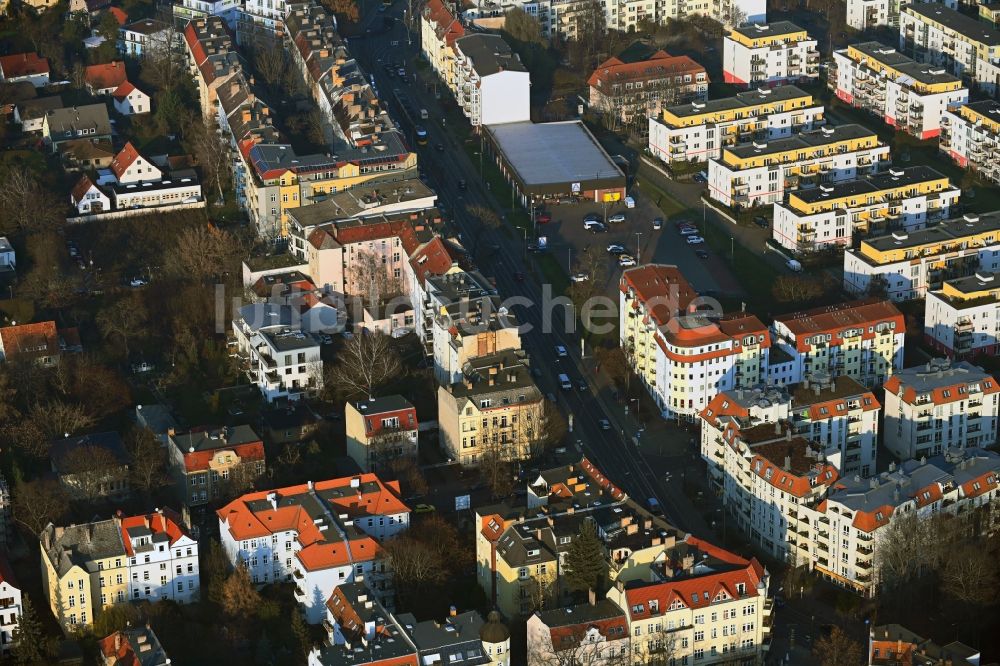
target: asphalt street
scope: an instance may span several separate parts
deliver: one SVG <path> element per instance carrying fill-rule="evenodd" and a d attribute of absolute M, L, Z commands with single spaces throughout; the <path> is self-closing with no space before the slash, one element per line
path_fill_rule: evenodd
<path fill-rule="evenodd" d="M 676 508 L 675 494 L 663 491 L 664 478 L 653 472 L 636 443 L 641 435 L 638 424 L 624 416 L 619 407 L 611 405 L 610 395 L 600 395 L 594 387 L 593 374 L 582 360 L 579 335 L 564 330 L 562 308 L 555 309 L 550 332 L 543 332 L 542 294 L 544 286 L 530 279 L 518 280 L 514 274 L 530 274 L 521 239 L 514 239 L 488 228 L 483 232 L 480 245 L 498 248 L 481 269 L 495 279 L 499 293 L 505 297 L 520 296 L 531 305 L 514 306 L 513 311 L 521 325 L 531 327 L 522 336 L 522 344 L 531 357 L 533 366 L 542 369 L 539 384 L 543 393 L 551 393 L 572 423 L 571 441 L 601 469 L 636 500 L 645 504 L 650 498 L 656 498 L 673 524 L 684 530 L 691 530 L 689 518 Z M 404 4 L 397 3 L 384 12 L 371 12 L 366 21 L 377 28 L 364 37 L 352 40 L 353 50 L 367 71 L 375 73 L 376 83 L 397 121 L 403 118 L 388 92 L 395 88 L 404 89 L 417 106 L 430 111 L 430 118 L 423 123 L 429 134 L 428 146 L 417 147 L 421 170 L 453 215 L 459 228 L 467 232 L 478 222 L 464 215 L 464 207 L 477 204 L 499 209 L 491 193 L 476 176 L 477 170 L 454 137 L 442 124 L 443 114 L 434 94 L 413 83 L 411 64 L 419 57 L 419 33 L 415 33 L 409 46 L 402 19 Z M 398 63 L 407 69 L 407 78 L 387 77 L 380 61 Z M 575 387 L 568 392 L 558 388 L 556 378 L 561 373 L 569 374 Z M 397 19 L 386 32 L 378 30 L 386 17 Z M 580 391 L 575 384 L 579 378 L 588 378 L 588 390 Z M 602 430 L 599 420 L 608 418 L 612 429 Z M 556 345 L 565 346 L 568 356 L 557 356 Z M 463 192 L 457 184 L 466 179 L 467 187 Z M 443 152 L 434 149 L 438 142 L 444 146 Z"/>

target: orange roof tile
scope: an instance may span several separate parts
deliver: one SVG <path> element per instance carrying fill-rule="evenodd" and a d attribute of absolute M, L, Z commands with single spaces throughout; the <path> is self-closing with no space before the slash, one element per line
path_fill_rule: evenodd
<path fill-rule="evenodd" d="M 129 534 L 129 529 L 141 528 L 148 529 L 154 534 L 166 534 L 169 538 L 169 544 L 173 545 L 183 536 L 188 536 L 181 524 L 181 518 L 177 513 L 169 509 L 163 509 L 161 514 L 156 512 L 149 514 L 123 518 L 121 522 L 122 537 L 126 551 L 129 556 L 134 555 Z"/>
<path fill-rule="evenodd" d="M 49 73 L 50 69 L 48 60 L 33 52 L 28 52 L 0 57 L 0 69 L 5 79 L 10 79 L 19 77 L 30 76 Z"/>
<path fill-rule="evenodd" d="M 115 176 L 120 179 L 131 165 L 141 156 L 130 140 L 115 157 L 111 165 L 111 169 Z"/>
<path fill-rule="evenodd" d="M 653 81 L 678 75 L 691 75 L 693 80 L 697 74 L 705 74 L 705 68 L 688 56 L 672 56 L 663 50 L 659 50 L 647 59 L 630 63 L 626 63 L 615 57 L 610 58 L 596 68 L 587 81 L 588 86 L 595 87 L 621 82 Z M 704 83 L 709 82 L 706 74 Z"/>
<path fill-rule="evenodd" d="M 53 356 L 59 354 L 59 345 L 57 329 L 54 320 L 36 323 L 16 325 L 0 328 L 0 341 L 6 359 L 19 358 L 38 358 L 44 356 Z"/>
<path fill-rule="evenodd" d="M 870 327 L 883 322 L 895 322 L 895 334 L 905 333 L 905 317 L 890 300 L 868 299 L 839 304 L 775 317 L 775 322 L 783 324 L 796 339 L 796 346 L 799 351 L 809 351 L 812 347 L 805 342 L 806 338 L 819 334 L 830 334 L 835 341 L 840 333 L 849 329 L 860 329 L 862 339 L 872 339 L 876 335 L 874 331 L 869 331 Z"/>
<path fill-rule="evenodd" d="M 87 85 L 94 89 L 113 89 L 118 87 L 127 81 L 127 77 L 125 65 L 123 61 L 115 61 L 110 63 L 91 65 L 85 68 L 84 79 Z"/>

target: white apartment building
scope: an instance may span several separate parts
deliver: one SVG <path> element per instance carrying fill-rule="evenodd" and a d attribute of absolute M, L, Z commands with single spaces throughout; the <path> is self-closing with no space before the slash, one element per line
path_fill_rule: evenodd
<path fill-rule="evenodd" d="M 649 151 L 664 163 L 687 162 L 702 162 L 719 157 L 723 148 L 752 140 L 769 141 L 787 137 L 797 132 L 811 130 L 825 123 L 823 106 L 815 102 L 813 96 L 792 85 L 773 87 L 742 92 L 732 97 L 671 106 L 649 117 Z"/>
<path fill-rule="evenodd" d="M 833 127 L 825 126 L 813 131 L 771 141 L 759 140 L 722 149 L 721 156 L 708 162 L 708 191 L 710 196 L 724 205 L 736 208 L 771 204 L 781 201 L 787 191 L 850 180 L 881 171 L 889 162 L 890 147 L 881 143 L 874 132 L 855 123 Z"/>
<path fill-rule="evenodd" d="M 961 167 L 972 169 L 986 179 L 1000 184 L 1000 102 L 993 100 L 983 100 L 965 104 L 959 108 L 946 111 L 942 117 L 942 131 L 938 147 Z"/>
<path fill-rule="evenodd" d="M 934 359 L 924 365 L 908 368 L 898 373 L 885 384 L 885 447 L 901 460 L 939 455 L 948 448 L 987 448 L 997 443 L 998 394 L 1000 389 L 995 379 L 980 368 L 965 361 L 953 362 L 946 359 Z"/>
<path fill-rule="evenodd" d="M 775 241 L 793 252 L 808 252 L 837 247 L 852 247 L 856 238 L 884 234 L 893 229 L 908 231 L 924 228 L 927 224 L 947 219 L 950 210 L 958 201 L 961 190 L 951 184 L 948 178 L 930 167 L 922 165 L 904 168 L 892 168 L 885 172 L 857 179 L 790 192 L 786 202 L 774 203 L 772 233 Z"/>
<path fill-rule="evenodd" d="M 453 92 L 464 114 L 474 126 L 530 121 L 530 76 L 527 69 L 503 38 L 498 35 L 477 33 L 457 38 L 454 46 L 455 56 L 454 69 L 455 75 Z"/>
<path fill-rule="evenodd" d="M 734 28 L 724 37 L 723 50 L 723 73 L 725 82 L 752 87 L 813 80 L 818 77 L 819 54 L 816 40 L 810 37 L 806 30 L 785 20 L 771 23 L 753 23 Z"/>
<path fill-rule="evenodd" d="M 772 325 L 772 338 L 776 347 L 782 350 L 781 358 L 773 352 L 767 378 L 772 385 L 784 385 L 801 382 L 812 375 L 824 375 L 832 378 L 847 376 L 870 388 L 881 385 L 895 372 L 902 369 L 905 335 L 905 317 L 890 300 L 870 299 L 842 303 L 776 317 Z"/>
<path fill-rule="evenodd" d="M 115 210 L 123 210 L 185 204 L 195 204 L 204 201 L 202 187 L 194 170 L 186 169 L 168 174 L 168 177 L 154 182 L 146 182 L 110 185 Z"/>
<path fill-rule="evenodd" d="M 284 27 L 284 20 L 290 8 L 287 0 L 246 0 L 236 12 L 236 38 L 238 44 L 253 46 L 260 44 L 265 46 L 279 40 Z"/>
<path fill-rule="evenodd" d="M 888 26 L 894 29 L 899 29 L 901 7 L 908 3 L 897 0 L 847 0 L 846 7 L 846 21 L 847 25 L 859 31 L 873 29 L 879 26 Z M 945 0 L 941 3 L 954 9 L 957 5 L 957 0 Z"/>
<path fill-rule="evenodd" d="M 617 584 L 607 593 L 607 598 L 625 611 L 633 653 L 633 663 L 650 663 L 657 653 L 667 650 L 679 663 L 706 664 L 759 663 L 769 647 L 771 627 L 771 602 L 768 598 L 770 575 L 756 559 L 746 560 L 689 535 L 678 547 L 682 553 L 685 545 L 689 551 L 676 561 L 665 560 L 660 571 L 654 571 L 654 580 L 629 585 Z"/>
<path fill-rule="evenodd" d="M 924 341 L 948 357 L 973 357 L 981 354 L 994 355 L 1000 352 L 1000 274 L 989 272 L 978 272 L 974 275 L 945 281 L 941 289 L 928 292 L 926 296 L 924 327 Z"/>
<path fill-rule="evenodd" d="M 189 603 L 198 600 L 200 592 L 198 542 L 189 535 L 178 522 L 178 518 L 161 511 L 146 515 L 126 517 L 121 520 L 122 541 L 128 561 L 128 577 L 127 598 L 133 601 L 154 601 L 170 599 L 178 603 Z M 107 603 L 102 592 L 102 604 Z"/>
<path fill-rule="evenodd" d="M 951 449 L 932 459 L 906 460 L 897 467 L 895 463 L 890 463 L 889 470 L 869 479 L 843 476 L 818 505 L 800 507 L 799 515 L 809 522 L 811 531 L 807 532 L 812 550 L 813 571 L 837 584 L 866 596 L 873 596 L 879 585 L 879 560 L 880 530 L 896 519 L 910 515 L 925 518 L 937 512 L 947 512 L 969 521 L 971 528 L 986 536 L 996 530 L 996 520 L 969 520 L 980 507 L 995 505 L 1000 486 L 1000 456 L 994 452 L 977 449 Z"/>
<path fill-rule="evenodd" d="M 899 49 L 911 55 L 918 61 L 945 67 L 950 73 L 967 80 L 987 94 L 992 95 L 997 91 L 1000 80 L 1000 32 L 989 24 L 937 2 L 909 4 L 902 8 L 900 16 Z"/>
<path fill-rule="evenodd" d="M 240 0 L 177 0 L 172 7 L 172 12 L 175 19 L 180 25 L 185 25 L 190 21 L 204 20 L 211 16 L 218 16 L 222 18 L 229 29 L 235 30 L 240 12 L 243 8 L 244 3 Z"/>
<path fill-rule="evenodd" d="M 295 582 L 295 599 L 304 607 L 307 621 L 315 625 L 324 619 L 327 600 L 339 585 L 363 579 L 384 604 L 391 602 L 392 592 L 384 563 L 379 560 L 380 542 L 409 528 L 410 510 L 401 500 L 398 482 L 382 482 L 374 473 L 271 490 L 246 494 L 217 511 L 223 549 L 232 565 L 245 564 L 254 583 Z"/>
<path fill-rule="evenodd" d="M 20 587 L 14 575 L 6 556 L 0 554 L 0 655 L 5 655 L 10 652 L 13 641 L 13 632 L 17 629 L 22 611 L 22 595 Z"/>
<path fill-rule="evenodd" d="M 763 382 L 766 375 L 771 337 L 767 329 L 755 316 L 737 313 L 715 320 L 693 313 L 699 298 L 675 266 L 652 264 L 625 271 L 620 281 L 620 345 L 628 362 L 655 400 L 664 418 L 695 418 L 717 393 L 741 387 L 751 387 Z"/>
<path fill-rule="evenodd" d="M 250 381 L 255 384 L 269 404 L 279 400 L 296 400 L 319 391 L 323 385 L 323 368 L 319 339 L 301 329 L 302 321 L 291 305 L 251 304 L 241 308 L 232 323 L 233 331 L 245 373 Z"/>
<path fill-rule="evenodd" d="M 833 68 L 828 73 L 829 86 L 841 101 L 880 116 L 885 123 L 920 139 L 930 139 L 941 134 L 941 116 L 948 108 L 968 101 L 968 91 L 959 79 L 940 66 L 918 63 L 892 48 L 877 42 L 864 42 L 833 52 Z"/>
<path fill-rule="evenodd" d="M 925 229 L 912 232 L 899 231 L 885 236 L 862 240 L 858 248 L 846 250 L 844 260 L 844 286 L 846 291 L 859 295 L 874 292 L 883 293 L 894 302 L 923 298 L 928 291 L 939 289 L 945 280 L 968 276 L 980 271 L 987 272 L 1000 272 L 1000 215 L 991 213 L 980 216 L 969 214 Z"/>

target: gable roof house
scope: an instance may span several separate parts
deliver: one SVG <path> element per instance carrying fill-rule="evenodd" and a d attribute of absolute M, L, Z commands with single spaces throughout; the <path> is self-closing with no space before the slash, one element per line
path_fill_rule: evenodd
<path fill-rule="evenodd" d="M 119 60 L 109 63 L 90 65 L 86 67 L 84 74 L 85 88 L 93 95 L 105 95 L 110 94 L 128 79 L 124 62 Z"/>
<path fill-rule="evenodd" d="M 70 202 L 80 215 L 84 215 L 100 213 L 110 211 L 112 207 L 110 199 L 106 193 L 94 183 L 88 175 L 84 174 L 79 179 L 70 194 Z"/>
<path fill-rule="evenodd" d="M 151 97 L 146 93 L 138 88 L 130 82 L 126 81 L 116 88 L 112 95 L 112 99 L 115 110 L 122 115 L 136 115 L 151 112 Z"/>
<path fill-rule="evenodd" d="M 48 59 L 41 57 L 35 52 L 16 54 L 0 57 L 0 81 L 11 82 L 17 82 L 24 81 L 29 82 L 36 87 L 43 87 L 49 84 L 49 75 L 50 69 Z"/>
<path fill-rule="evenodd" d="M 57 152 L 61 144 L 74 139 L 84 139 L 94 142 L 103 140 L 110 141 L 112 134 L 110 120 L 107 107 L 103 102 L 89 105 L 59 108 L 51 110 L 46 114 L 43 125 L 43 136 L 46 142 L 51 145 L 53 152 Z"/>

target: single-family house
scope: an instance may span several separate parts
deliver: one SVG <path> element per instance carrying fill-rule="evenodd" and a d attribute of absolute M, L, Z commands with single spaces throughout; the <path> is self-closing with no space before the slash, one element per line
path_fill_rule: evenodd
<path fill-rule="evenodd" d="M 111 126 L 107 106 L 103 103 L 82 106 L 66 107 L 49 111 L 44 118 L 42 131 L 45 141 L 51 145 L 53 152 L 57 152 L 61 144 L 74 139 L 86 139 L 92 142 L 103 141 L 111 141 Z"/>
<path fill-rule="evenodd" d="M 124 61 L 114 61 L 109 63 L 91 65 L 86 67 L 84 74 L 85 85 L 89 93 L 93 95 L 110 95 L 121 85 L 127 81 L 127 75 Z"/>
<path fill-rule="evenodd" d="M 33 52 L 0 56 L 0 81 L 9 82 L 27 81 L 36 87 L 43 87 L 49 84 L 49 75 L 50 69 L 48 60 Z"/>
<path fill-rule="evenodd" d="M 112 210 L 111 201 L 107 194 L 93 182 L 89 176 L 84 173 L 73 189 L 70 196 L 70 202 L 80 215 L 86 215 L 106 212 Z"/>
<path fill-rule="evenodd" d="M 149 95 L 136 87 L 130 82 L 126 81 L 117 88 L 112 94 L 113 105 L 116 111 L 122 115 L 135 115 L 151 112 L 151 99 Z"/>

